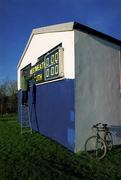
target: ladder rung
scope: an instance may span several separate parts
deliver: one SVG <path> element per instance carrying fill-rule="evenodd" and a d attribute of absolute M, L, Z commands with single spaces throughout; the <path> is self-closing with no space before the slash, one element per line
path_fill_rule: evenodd
<path fill-rule="evenodd" d="M 31 128 L 28 126 L 23 126 L 23 128 Z"/>
<path fill-rule="evenodd" d="M 25 121 L 23 122 L 22 123 L 22 124 L 26 124 L 30 122 Z"/>
<path fill-rule="evenodd" d="M 29 106 L 23 105 L 21 105 L 21 135 L 22 133 L 31 132 L 32 134 L 32 130 L 30 118 Z"/>

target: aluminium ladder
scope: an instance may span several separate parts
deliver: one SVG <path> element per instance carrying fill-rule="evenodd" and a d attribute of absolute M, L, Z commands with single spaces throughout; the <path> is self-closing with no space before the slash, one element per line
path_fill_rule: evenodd
<path fill-rule="evenodd" d="M 30 118 L 30 113 L 29 106 L 23 105 L 21 103 L 20 107 L 21 106 L 20 110 L 20 114 L 21 128 L 21 134 L 30 132 L 32 135 L 32 128 Z"/>

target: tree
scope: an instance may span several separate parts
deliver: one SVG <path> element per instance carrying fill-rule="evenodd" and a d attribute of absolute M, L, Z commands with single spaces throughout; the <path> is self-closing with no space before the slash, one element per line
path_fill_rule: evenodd
<path fill-rule="evenodd" d="M 9 96 L 8 101 L 10 105 L 10 108 L 11 112 L 16 112 L 17 110 L 17 82 L 14 80 L 10 80 L 8 83 L 8 87 L 7 92 L 8 90 L 7 94 L 8 92 L 8 98 Z"/>
<path fill-rule="evenodd" d="M 4 83 L 5 84 L 1 84 L 0 89 L 0 110 L 1 114 L 3 114 L 5 109 L 7 100 L 6 91 L 6 84 Z"/>
<path fill-rule="evenodd" d="M 7 80 L 3 81 L 0 85 L 0 113 L 2 114 L 7 113 L 16 112 L 17 108 L 17 82 L 14 80 Z"/>

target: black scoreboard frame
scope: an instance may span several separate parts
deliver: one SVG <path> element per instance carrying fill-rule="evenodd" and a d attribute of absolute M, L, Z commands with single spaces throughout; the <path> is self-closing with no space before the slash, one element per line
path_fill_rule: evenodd
<path fill-rule="evenodd" d="M 35 65 L 31 66 L 31 64 L 28 65 L 21 70 L 21 71 L 26 69 L 26 67 L 28 72 L 28 66 L 29 68 L 29 73 L 26 74 L 34 79 L 34 83 L 36 84 L 40 84 L 47 83 L 57 80 L 63 79 L 64 77 L 64 48 L 62 47 L 62 43 L 59 44 L 50 50 L 39 57 L 38 56 L 37 63 Z M 30 80 L 30 85 L 33 84 L 33 80 Z"/>

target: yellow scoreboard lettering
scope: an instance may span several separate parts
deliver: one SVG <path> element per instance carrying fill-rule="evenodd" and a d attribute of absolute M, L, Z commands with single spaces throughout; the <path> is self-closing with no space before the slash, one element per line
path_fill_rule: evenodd
<path fill-rule="evenodd" d="M 36 65 L 38 66 L 35 66 L 36 72 L 40 70 L 40 65 Z"/>
<path fill-rule="evenodd" d="M 30 75 L 31 75 L 43 69 L 44 69 L 44 62 L 41 63 L 37 65 L 31 69 L 30 70 Z"/>
<path fill-rule="evenodd" d="M 47 69 L 46 72 L 46 77 L 49 77 L 49 69 Z"/>
<path fill-rule="evenodd" d="M 39 82 L 37 81 L 42 81 L 42 74 L 40 74 L 36 76 L 36 81 Z"/>
<path fill-rule="evenodd" d="M 55 54 L 55 62 L 56 64 L 59 60 L 59 53 L 57 51 Z"/>
<path fill-rule="evenodd" d="M 51 55 L 51 64 L 52 66 L 55 62 L 55 58 L 54 55 Z"/>
<path fill-rule="evenodd" d="M 35 72 L 35 67 L 30 70 L 30 75 L 34 74 L 36 71 Z"/>
<path fill-rule="evenodd" d="M 54 76 L 54 67 L 55 66 L 51 67 L 51 76 Z"/>
<path fill-rule="evenodd" d="M 56 76 L 59 72 L 59 66 L 57 64 L 55 67 L 55 74 Z"/>
<path fill-rule="evenodd" d="M 46 69 L 49 65 L 49 58 L 46 58 L 45 68 L 46 66 Z"/>

